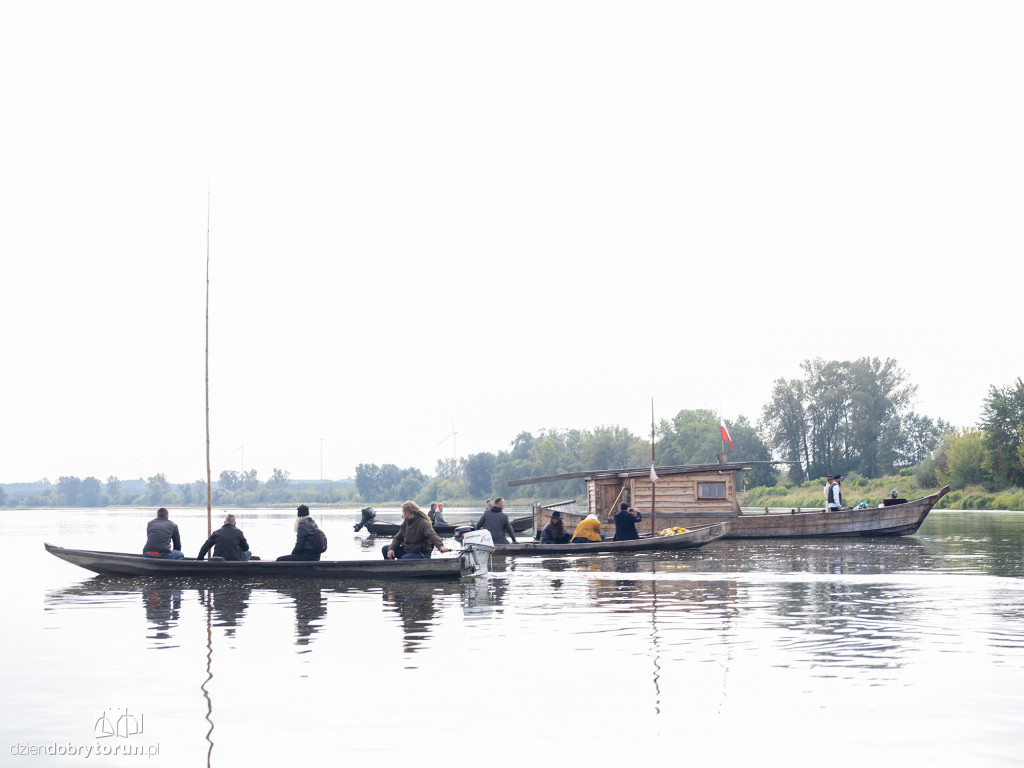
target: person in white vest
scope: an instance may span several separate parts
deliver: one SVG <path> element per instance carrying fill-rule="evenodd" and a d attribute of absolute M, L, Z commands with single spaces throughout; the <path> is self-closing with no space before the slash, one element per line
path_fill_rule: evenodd
<path fill-rule="evenodd" d="M 841 481 L 841 475 L 837 474 L 832 476 L 833 481 L 829 488 L 828 507 L 829 511 L 837 511 L 842 508 Z"/>

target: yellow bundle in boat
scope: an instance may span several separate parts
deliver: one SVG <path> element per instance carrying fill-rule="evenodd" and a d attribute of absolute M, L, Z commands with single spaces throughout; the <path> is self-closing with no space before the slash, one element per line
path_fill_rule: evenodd
<path fill-rule="evenodd" d="M 666 536 L 675 535 L 687 532 L 690 530 L 684 527 L 677 526 L 663 529 L 657 532 L 659 536 Z"/>

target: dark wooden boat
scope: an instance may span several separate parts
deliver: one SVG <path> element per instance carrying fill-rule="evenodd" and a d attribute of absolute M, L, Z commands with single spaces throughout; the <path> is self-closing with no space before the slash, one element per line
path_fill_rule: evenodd
<path fill-rule="evenodd" d="M 702 526 L 682 533 L 664 536 L 648 535 L 635 540 L 621 541 L 608 540 L 599 542 L 556 544 L 542 544 L 535 542 L 497 545 L 492 553 L 496 556 L 516 556 L 533 555 L 540 556 L 563 555 L 581 555 L 646 552 L 664 552 L 701 547 L 726 535 L 729 529 L 729 523 L 718 523 Z"/>
<path fill-rule="evenodd" d="M 388 523 L 371 520 L 357 525 L 356 530 L 364 526 L 371 535 L 393 537 L 399 531 L 400 523 Z M 446 538 L 453 537 L 458 526 L 475 525 L 476 520 L 433 526 L 439 537 Z M 522 533 L 530 530 L 533 526 L 533 515 L 527 515 L 509 520 L 515 533 Z"/>
<path fill-rule="evenodd" d="M 717 523 L 728 523 L 729 528 L 724 538 L 814 537 L 880 537 L 909 535 L 917 531 L 933 507 L 950 489 L 946 486 L 933 494 L 901 503 L 884 505 L 879 507 L 851 508 L 827 512 L 823 509 L 799 510 L 769 513 L 725 511 L 657 512 L 654 526 L 658 529 L 673 526 L 692 528 Z M 552 507 L 558 509 L 567 531 L 578 524 L 589 512 L 563 502 Z M 551 509 L 539 505 L 535 510 L 535 523 L 538 531 L 549 521 Z M 645 515 L 643 526 L 649 525 L 649 515 Z"/>
<path fill-rule="evenodd" d="M 590 512 L 602 519 L 602 532 L 607 535 L 614 531 L 613 516 L 623 502 L 643 512 L 643 520 L 637 530 L 652 532 L 675 526 L 691 529 L 717 523 L 729 522 L 728 538 L 847 536 L 902 536 L 915 533 L 931 509 L 950 490 L 947 485 L 934 494 L 907 501 L 892 499 L 877 507 L 848 508 L 835 511 L 814 509 L 767 513 L 745 511 L 740 508 L 738 475 L 763 462 L 721 462 L 713 464 L 657 467 L 656 495 L 649 467 L 615 470 L 599 470 L 509 481 L 508 486 L 530 485 L 583 477 L 587 486 L 587 507 L 578 509 L 574 499 L 547 506 L 534 506 L 534 529 L 540 531 L 549 520 L 553 511 L 559 511 L 566 530 L 572 530 Z"/>
<path fill-rule="evenodd" d="M 397 579 L 446 578 L 456 579 L 473 573 L 473 558 L 469 551 L 464 551 L 455 557 L 437 557 L 426 559 L 392 560 L 373 558 L 363 560 L 298 562 L 269 560 L 250 561 L 198 560 L 189 558 L 177 560 L 144 557 L 140 554 L 135 554 L 69 549 L 45 543 L 45 550 L 63 560 L 98 574 L 118 576 L 201 577 L 228 577 L 352 579 L 385 580 Z"/>

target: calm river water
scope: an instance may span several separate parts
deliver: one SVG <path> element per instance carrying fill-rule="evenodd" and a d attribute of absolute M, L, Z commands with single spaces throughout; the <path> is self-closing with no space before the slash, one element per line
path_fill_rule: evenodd
<path fill-rule="evenodd" d="M 415 764 L 521 765 L 569 757 L 576 765 L 664 759 L 667 766 L 715 759 L 715 765 L 1024 765 L 1024 513 L 933 512 L 917 535 L 898 539 L 725 541 L 680 554 L 497 560 L 490 575 L 456 583 L 162 582 L 94 577 L 45 553 L 43 541 L 79 548 L 137 552 L 153 510 L 4 511 L 0 566 L 5 586 L 0 640 L 0 765 L 279 766 L 314 760 L 323 765 Z M 289 552 L 293 541 L 291 512 L 245 509 L 235 513 L 255 552 L 266 558 Z M 378 557 L 381 543 L 352 532 L 355 511 L 323 510 L 314 514 L 328 535 L 332 559 Z M 188 556 L 194 556 L 206 535 L 205 512 L 172 510 Z M 448 520 L 465 519 L 478 511 L 451 509 Z"/>

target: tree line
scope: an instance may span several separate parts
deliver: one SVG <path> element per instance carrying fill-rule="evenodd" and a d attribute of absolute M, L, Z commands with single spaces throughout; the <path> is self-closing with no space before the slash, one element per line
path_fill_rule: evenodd
<path fill-rule="evenodd" d="M 957 429 L 943 420 L 916 413 L 909 407 L 917 390 L 894 359 L 863 358 L 852 361 L 805 360 L 800 379 L 777 379 L 756 425 L 742 415 L 726 423 L 735 449 L 724 448 L 729 462 L 786 461 L 785 465 L 756 464 L 743 478 L 748 487 L 800 484 L 836 471 L 851 479 L 913 474 L 922 489 L 946 483 L 956 488 L 976 485 L 988 490 L 1024 486 L 1024 381 L 988 390 L 979 424 Z M 618 426 L 519 433 L 504 450 L 438 460 L 432 477 L 416 468 L 360 463 L 355 469 L 354 487 L 343 483 L 294 488 L 287 471 L 275 468 L 263 483 L 255 472 L 221 471 L 212 501 L 219 506 L 287 503 L 382 503 L 414 499 L 420 502 L 501 496 L 511 499 L 573 498 L 585 493 L 584 481 L 575 478 L 541 485 L 508 487 L 509 480 L 648 465 L 651 459 L 649 437 L 635 435 Z M 160 473 L 146 480 L 145 487 L 128 489 L 114 476 L 104 483 L 95 478 L 63 477 L 40 493 L 15 499 L 0 488 L 0 504 L 33 506 L 202 505 L 206 500 L 205 481 L 173 485 Z M 723 449 L 719 416 L 710 410 L 684 410 L 656 424 L 655 463 L 663 465 L 714 463 Z"/>
<path fill-rule="evenodd" d="M 162 472 L 145 479 L 125 480 L 110 475 L 105 482 L 93 477 L 61 476 L 55 484 L 44 478 L 37 484 L 14 484 L 22 493 L 9 493 L 0 485 L 0 506 L 60 507 L 153 506 L 205 506 L 207 499 L 207 485 L 205 479 L 181 484 L 170 483 Z M 233 470 L 222 471 L 212 490 L 212 503 L 218 506 L 249 506 L 292 503 L 338 504 L 358 501 L 354 483 L 343 481 L 306 481 L 301 487 L 293 487 L 288 471 L 275 468 L 266 481 L 260 481 L 255 470 L 240 472 Z"/>

